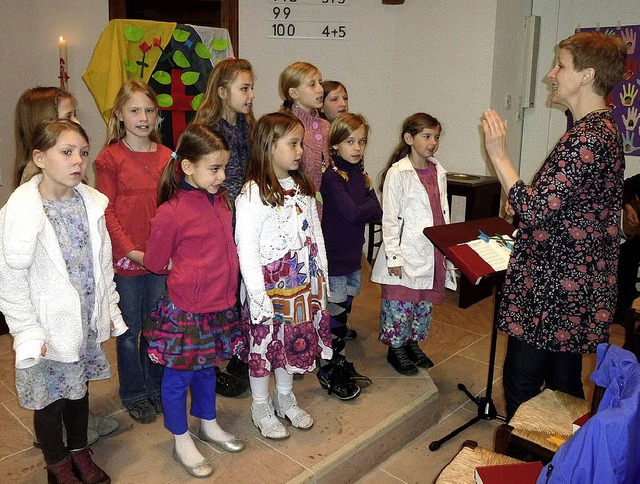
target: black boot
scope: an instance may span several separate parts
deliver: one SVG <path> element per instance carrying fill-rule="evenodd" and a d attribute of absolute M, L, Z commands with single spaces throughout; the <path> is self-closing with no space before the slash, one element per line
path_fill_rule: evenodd
<path fill-rule="evenodd" d="M 417 341 L 412 341 L 406 344 L 405 347 L 409 358 L 416 366 L 424 368 L 433 368 L 434 364 L 421 349 Z"/>
<path fill-rule="evenodd" d="M 333 396 L 341 400 L 350 400 L 355 398 L 360 394 L 361 390 L 359 386 L 352 380 L 351 376 L 343 365 L 337 363 L 338 358 L 345 359 L 342 355 L 337 354 L 329 363 L 319 368 L 317 373 L 317 377 L 322 388 L 326 390 L 328 394 Z"/>
<path fill-rule="evenodd" d="M 348 361 L 343 355 L 339 354 L 333 356 L 332 363 L 335 365 L 344 369 L 344 370 L 349 376 L 351 380 L 361 388 L 365 388 L 369 386 L 372 382 L 370 378 L 357 372 L 353 363 Z"/>
<path fill-rule="evenodd" d="M 416 374 L 418 370 L 414 363 L 409 359 L 407 352 L 406 347 L 402 347 L 398 348 L 389 347 L 387 356 L 387 360 L 394 368 L 398 372 L 404 375 L 409 375 Z"/>
<path fill-rule="evenodd" d="M 237 397 L 249 389 L 249 381 L 221 371 L 219 367 L 215 367 L 216 377 L 216 387 L 215 391 L 219 395 L 227 397 Z"/>
<path fill-rule="evenodd" d="M 233 355 L 226 367 L 226 372 L 232 375 L 245 380 L 249 381 L 249 369 L 248 364 L 243 362 L 237 355 Z"/>

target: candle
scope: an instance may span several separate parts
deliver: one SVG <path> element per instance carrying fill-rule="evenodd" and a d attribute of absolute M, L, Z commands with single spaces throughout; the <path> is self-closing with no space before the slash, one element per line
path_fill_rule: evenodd
<path fill-rule="evenodd" d="M 69 78 L 68 74 L 67 61 L 67 42 L 61 35 L 58 42 L 59 48 L 59 70 L 60 88 L 66 90 L 67 88 L 67 82 Z"/>

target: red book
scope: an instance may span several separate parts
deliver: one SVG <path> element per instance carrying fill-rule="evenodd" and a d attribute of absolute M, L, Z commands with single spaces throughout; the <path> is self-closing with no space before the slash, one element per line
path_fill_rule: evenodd
<path fill-rule="evenodd" d="M 472 283 L 477 285 L 484 276 L 494 273 L 495 271 L 479 254 L 466 244 L 449 246 L 447 255 L 451 261 Z"/>
<path fill-rule="evenodd" d="M 475 468 L 474 478 L 477 484 L 535 484 L 543 468 L 542 462 L 537 461 L 535 462 L 527 462 L 489 466 L 480 466 Z"/>
<path fill-rule="evenodd" d="M 572 425 L 573 427 L 573 433 L 575 434 L 579 428 L 585 424 L 587 420 L 591 417 L 591 412 L 588 412 L 574 421 Z"/>

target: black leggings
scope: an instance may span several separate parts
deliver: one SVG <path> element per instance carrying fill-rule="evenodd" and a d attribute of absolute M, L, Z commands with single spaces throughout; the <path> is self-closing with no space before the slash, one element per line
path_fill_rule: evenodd
<path fill-rule="evenodd" d="M 46 464 L 50 465 L 60 461 L 68 455 L 68 450 L 79 450 L 87 447 L 87 437 L 88 415 L 88 391 L 84 397 L 78 400 L 62 399 L 55 401 L 44 408 L 34 412 L 34 429 L 42 450 Z M 63 421 L 67 435 L 67 447 L 65 447 L 62 436 L 62 429 Z"/>

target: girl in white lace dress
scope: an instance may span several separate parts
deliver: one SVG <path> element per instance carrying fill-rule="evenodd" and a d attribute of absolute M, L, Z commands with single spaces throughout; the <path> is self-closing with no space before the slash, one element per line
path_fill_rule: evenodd
<path fill-rule="evenodd" d="M 304 127 L 298 119 L 286 113 L 272 113 L 262 117 L 257 124 L 249 159 L 246 183 L 236 201 L 236 239 L 243 282 L 241 296 L 243 304 L 241 322 L 245 345 L 241 356 L 248 362 L 252 397 L 252 420 L 266 438 L 280 439 L 288 437 L 288 431 L 276 416 L 289 419 L 294 427 L 308 430 L 313 424 L 312 417 L 298 406 L 292 390 L 294 374 L 304 374 L 314 369 L 316 358 L 330 359 L 332 355 L 329 317 L 326 307 L 327 288 L 325 249 L 314 197 L 316 191 L 312 181 L 303 173 L 301 162 Z M 275 375 L 276 388 L 273 401 L 269 398 L 269 375 L 272 371 Z"/>

